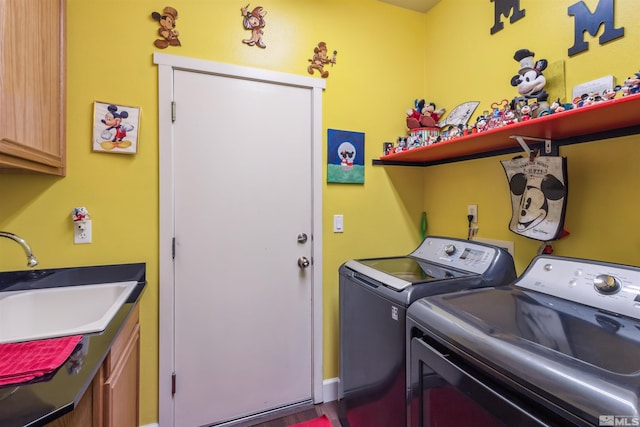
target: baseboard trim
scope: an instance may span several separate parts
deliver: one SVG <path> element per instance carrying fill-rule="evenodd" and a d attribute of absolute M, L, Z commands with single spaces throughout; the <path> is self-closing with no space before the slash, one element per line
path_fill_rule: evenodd
<path fill-rule="evenodd" d="M 335 377 L 336 378 L 327 379 L 323 380 L 323 402 L 329 402 L 334 401 L 338 399 L 338 394 L 339 378 Z M 159 423 L 150 423 L 152 424 L 141 425 L 140 427 L 159 427 Z"/>
<path fill-rule="evenodd" d="M 323 380 L 323 402 L 329 402 L 333 401 L 338 400 L 338 395 L 339 377 L 328 379 Z"/>

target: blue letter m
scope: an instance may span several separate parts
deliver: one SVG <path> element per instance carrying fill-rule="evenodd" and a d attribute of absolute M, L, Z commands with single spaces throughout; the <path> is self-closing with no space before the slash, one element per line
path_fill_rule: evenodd
<path fill-rule="evenodd" d="M 568 51 L 569 57 L 588 49 L 588 43 L 584 39 L 584 32 L 587 31 L 591 36 L 595 36 L 600 26 L 604 23 L 604 31 L 599 38 L 599 42 L 601 45 L 624 35 L 624 28 L 614 28 L 614 0 L 600 0 L 594 14 L 590 13 L 585 3 L 581 1 L 568 7 L 568 16 L 575 16 L 574 37 L 574 44 Z"/>
<path fill-rule="evenodd" d="M 491 0 L 494 4 L 494 24 L 489 33 L 494 34 L 504 28 L 504 25 L 501 21 L 501 16 L 508 17 L 511 11 L 513 11 L 510 20 L 511 24 L 525 16 L 525 11 L 520 9 L 519 0 Z"/>

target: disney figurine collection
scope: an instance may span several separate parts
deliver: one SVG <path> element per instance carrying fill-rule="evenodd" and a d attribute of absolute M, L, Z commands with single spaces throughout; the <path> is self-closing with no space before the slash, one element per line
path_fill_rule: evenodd
<path fill-rule="evenodd" d="M 511 85 L 516 87 L 519 95 L 509 101 L 505 99 L 491 104 L 491 111 L 487 110 L 477 117 L 474 125 L 462 124 L 453 125 L 449 124 L 442 125 L 437 124 L 446 110 L 442 108 L 437 110 L 435 103 L 428 103 L 423 99 L 414 101 L 415 107 L 406 111 L 406 122 L 409 137 L 398 137 L 396 146 L 389 142 L 383 144 L 383 154 L 388 155 L 497 128 L 542 117 L 613 100 L 619 96 L 624 97 L 640 93 L 640 71 L 626 78 L 623 84 L 604 90 L 600 93 L 586 93 L 576 97 L 570 102 L 562 102 L 558 97 L 550 104 L 549 95 L 544 88 L 547 82 L 543 72 L 548 66 L 548 62 L 545 58 L 534 61 L 535 53 L 528 49 L 518 49 L 513 57 L 519 64 L 518 73 L 511 78 Z"/>

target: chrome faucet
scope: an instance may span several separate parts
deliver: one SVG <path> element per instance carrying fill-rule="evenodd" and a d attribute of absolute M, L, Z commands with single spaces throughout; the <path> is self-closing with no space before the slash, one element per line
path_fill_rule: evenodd
<path fill-rule="evenodd" d="M 38 262 L 33 253 L 28 243 L 22 238 L 12 233 L 0 231 L 0 237 L 4 237 L 12 240 L 19 244 L 23 249 L 27 257 L 27 267 L 34 267 L 38 265 Z"/>

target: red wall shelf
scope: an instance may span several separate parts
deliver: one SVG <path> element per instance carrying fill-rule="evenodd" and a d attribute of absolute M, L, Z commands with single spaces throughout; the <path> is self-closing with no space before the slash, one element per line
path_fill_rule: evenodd
<path fill-rule="evenodd" d="M 517 140 L 511 136 L 535 138 L 549 139 L 556 146 L 592 141 L 640 133 L 640 93 L 588 106 L 574 109 L 537 118 L 442 142 L 380 157 L 378 160 L 373 160 L 373 165 L 392 165 L 425 166 L 461 161 L 522 151 Z M 532 147 L 540 143 L 530 143 Z"/>

